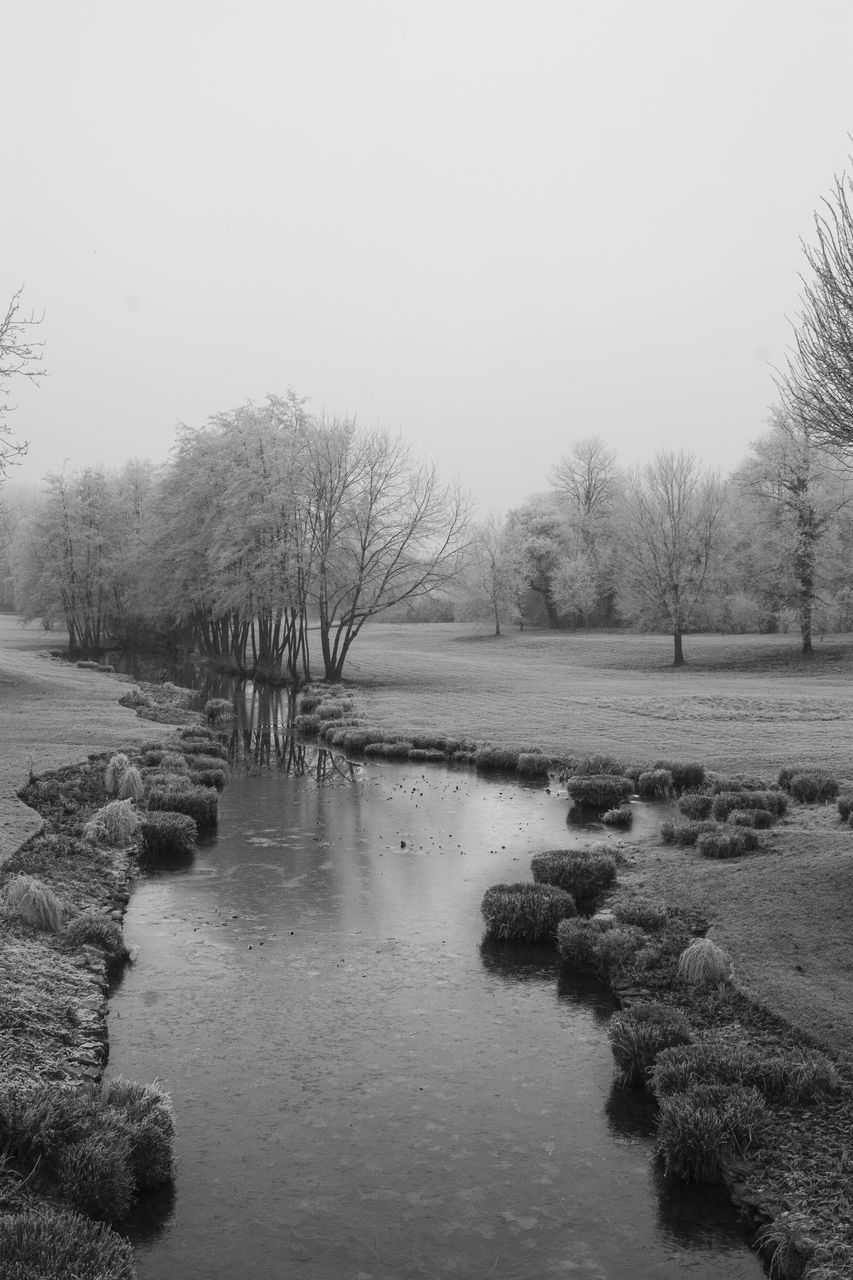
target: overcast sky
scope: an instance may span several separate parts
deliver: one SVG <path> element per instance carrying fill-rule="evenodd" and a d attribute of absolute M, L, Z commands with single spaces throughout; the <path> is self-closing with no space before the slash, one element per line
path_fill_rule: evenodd
<path fill-rule="evenodd" d="M 3 98 L 0 140 L 0 301 L 24 283 L 27 306 L 43 311 L 47 380 L 17 390 L 14 429 L 32 445 L 16 479 L 33 480 L 59 467 L 167 457 L 178 421 L 200 425 L 213 413 L 292 387 L 314 407 L 400 432 L 449 479 L 458 474 L 483 511 L 502 510 L 547 487 L 548 468 L 579 438 L 599 434 L 630 464 L 648 461 L 659 448 L 686 448 L 724 469 L 739 462 L 774 399 L 773 365 L 783 362 L 800 293 L 801 237 L 812 238 L 812 214 L 853 150 L 853 5 L 845 0 L 259 0 L 80 1 L 50 0 L 7 8 L 0 47 Z"/>

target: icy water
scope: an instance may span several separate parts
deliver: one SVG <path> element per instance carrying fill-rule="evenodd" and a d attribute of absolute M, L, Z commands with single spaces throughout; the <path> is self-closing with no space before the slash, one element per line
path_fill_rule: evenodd
<path fill-rule="evenodd" d="M 605 1026 L 614 1006 L 603 988 L 561 976 L 551 951 L 482 948 L 479 903 L 492 883 L 528 878 L 531 854 L 584 838 L 566 826 L 566 797 L 523 785 L 480 780 L 468 771 L 406 765 L 348 765 L 324 755 L 303 777 L 266 769 L 232 779 L 222 797 L 219 830 L 188 866 L 152 869 L 135 887 L 125 931 L 138 956 L 111 1000 L 111 1073 L 162 1081 L 174 1098 L 179 1130 L 179 1164 L 174 1193 L 144 1203 L 132 1226 L 140 1280 L 284 1277 L 294 1280 L 534 1279 L 613 1280 L 739 1280 L 764 1274 L 725 1198 L 667 1187 L 651 1158 L 651 1116 L 642 1096 L 615 1089 Z"/>

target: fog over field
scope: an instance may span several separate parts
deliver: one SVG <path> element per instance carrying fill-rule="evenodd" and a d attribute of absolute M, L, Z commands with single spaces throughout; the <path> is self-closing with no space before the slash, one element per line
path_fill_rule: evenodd
<path fill-rule="evenodd" d="M 357 414 L 362 423 L 400 431 L 449 478 L 457 473 L 483 509 L 504 509 L 538 488 L 571 439 L 598 434 L 628 463 L 645 462 L 659 448 L 687 447 L 717 465 L 735 465 L 775 397 L 772 367 L 783 362 L 814 210 L 848 160 L 853 105 L 849 75 L 853 13 L 844 3 L 614 1 L 592 6 L 548 0 L 314 1 L 152 4 L 140 9 L 93 0 L 81 9 L 50 0 L 43 6 L 18 6 L 5 16 L 0 301 L 23 283 L 26 306 L 42 312 L 48 380 L 16 388 L 15 431 L 32 444 L 19 476 L 26 481 L 61 467 L 166 455 L 179 420 L 197 426 L 213 413 L 291 386 L 317 410 Z"/>

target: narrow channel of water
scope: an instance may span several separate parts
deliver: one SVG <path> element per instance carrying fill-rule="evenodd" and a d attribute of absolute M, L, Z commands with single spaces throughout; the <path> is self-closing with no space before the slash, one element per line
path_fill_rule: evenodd
<path fill-rule="evenodd" d="M 174 1098 L 179 1128 L 179 1168 L 174 1194 L 143 1204 L 132 1226 L 140 1280 L 217 1280 L 235 1276 L 336 1280 L 572 1277 L 581 1280 L 745 1280 L 764 1274 L 724 1197 L 668 1188 L 651 1160 L 651 1115 L 641 1097 L 615 1089 L 605 1025 L 614 1005 L 605 990 L 561 975 L 551 952 L 481 948 L 480 899 L 490 883 L 528 878 L 531 854 L 583 838 L 566 827 L 566 798 L 514 783 L 484 782 L 467 771 L 388 764 L 333 768 L 299 777 L 264 769 L 233 778 L 222 797 L 219 831 L 188 866 L 154 871 L 138 881 L 126 920 L 126 937 L 139 955 L 111 999 L 111 1073 L 162 1081 Z"/>

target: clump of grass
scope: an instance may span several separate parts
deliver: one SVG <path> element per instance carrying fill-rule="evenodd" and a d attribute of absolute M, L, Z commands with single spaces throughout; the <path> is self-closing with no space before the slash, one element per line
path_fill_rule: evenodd
<path fill-rule="evenodd" d="M 760 830 L 768 829 L 772 825 L 773 816 L 767 809 L 754 809 L 748 810 L 734 809 L 728 815 L 727 822 L 732 825 Z"/>
<path fill-rule="evenodd" d="M 693 1037 L 689 1020 L 682 1011 L 661 1003 L 651 1001 L 632 1006 L 615 1014 L 611 1019 L 608 1028 L 608 1035 L 618 1070 L 617 1083 L 624 1087 L 643 1087 L 658 1055 L 665 1048 L 688 1043 Z"/>
<path fill-rule="evenodd" d="M 150 856 L 189 856 L 194 852 L 197 844 L 198 829 L 194 818 L 190 815 L 173 811 L 147 811 L 142 821 L 141 835 L 144 852 Z"/>
<path fill-rule="evenodd" d="M 733 810 L 763 809 L 778 817 L 785 813 L 787 806 L 787 797 L 784 791 L 768 791 L 728 791 L 718 793 L 714 800 L 712 810 L 713 817 L 719 821 L 725 821 Z"/>
<path fill-rule="evenodd" d="M 742 774 L 726 775 L 713 773 L 707 775 L 706 782 L 710 790 L 715 794 L 734 791 L 744 792 L 759 791 L 768 791 L 767 781 L 759 776 Z"/>
<path fill-rule="evenodd" d="M 131 767 L 131 761 L 125 753 L 117 753 L 110 758 L 105 769 L 104 784 L 108 796 L 113 796 L 117 794 L 120 781 L 125 771 Z"/>
<path fill-rule="evenodd" d="M 319 717 L 315 714 L 307 713 L 299 713 L 294 720 L 294 726 L 296 730 L 306 736 L 314 736 L 318 733 L 320 725 Z"/>
<path fill-rule="evenodd" d="M 595 850 L 554 850 L 536 854 L 531 861 L 531 872 L 536 883 L 554 885 L 570 893 L 579 906 L 587 907 L 597 901 L 603 893 L 616 882 L 616 864 L 612 855 Z"/>
<path fill-rule="evenodd" d="M 445 756 L 444 752 L 438 749 L 423 748 L 413 747 L 408 754 L 409 759 L 416 762 L 439 762 L 444 760 Z"/>
<path fill-rule="evenodd" d="M 570 967 L 581 971 L 598 969 L 598 947 L 601 936 L 615 928 L 614 917 L 601 915 L 588 918 L 567 919 L 560 923 L 557 930 L 557 947 L 561 960 Z"/>
<path fill-rule="evenodd" d="M 739 827 L 736 831 L 730 832 L 721 831 L 704 833 L 699 835 L 696 842 L 699 853 L 704 857 L 724 860 L 740 856 L 758 848 L 758 836 L 754 829 L 747 827 Z"/>
<path fill-rule="evenodd" d="M 705 937 L 696 939 L 686 947 L 679 957 L 678 966 L 678 977 L 689 985 L 698 987 L 716 985 L 729 982 L 732 974 L 732 964 L 728 953 L 711 939 Z"/>
<path fill-rule="evenodd" d="M 662 823 L 660 829 L 661 837 L 664 843 L 685 846 L 691 846 L 696 844 L 699 837 L 705 834 L 718 832 L 720 828 L 715 821 L 694 821 L 688 820 L 680 822 L 668 820 Z"/>
<path fill-rule="evenodd" d="M 614 980 L 640 964 L 640 954 L 646 947 L 649 937 L 643 929 L 635 925 L 616 923 L 612 928 L 601 932 L 595 941 L 593 962 L 593 968 L 598 975 L 609 980 Z"/>
<path fill-rule="evenodd" d="M 519 758 L 518 752 L 503 748 L 486 744 L 476 750 L 474 761 L 477 768 L 483 771 L 492 771 L 496 772 L 505 771 L 509 772 L 517 770 Z"/>
<path fill-rule="evenodd" d="M 698 793 L 688 793 L 680 796 L 678 803 L 679 810 L 688 820 L 701 821 L 709 819 L 711 815 L 714 799 L 713 795 Z"/>
<path fill-rule="evenodd" d="M 602 822 L 606 825 L 621 829 L 628 829 L 632 825 L 633 819 L 633 811 L 628 802 L 615 808 L 609 809 L 602 815 Z"/>
<path fill-rule="evenodd" d="M 702 787 L 705 781 L 706 773 L 704 765 L 697 762 L 686 762 L 666 760 L 656 760 L 652 768 L 668 770 L 672 776 L 673 786 L 675 790 L 679 792 Z"/>
<path fill-rule="evenodd" d="M 0 1240 L 0 1273 L 9 1280 L 48 1280 L 52 1277 L 72 1277 L 76 1280 L 134 1280 L 136 1275 L 133 1246 L 104 1223 L 96 1222 L 76 1212 L 39 1207 L 38 1212 L 23 1212 L 4 1215 Z"/>
<path fill-rule="evenodd" d="M 204 715 L 209 724 L 214 725 L 232 717 L 233 713 L 233 706 L 231 700 L 223 698 L 212 698 L 207 701 L 204 707 Z"/>
<path fill-rule="evenodd" d="M 214 760 L 218 763 L 227 762 L 228 754 L 226 747 L 216 739 L 212 737 L 200 737 L 186 738 L 180 741 L 179 746 L 180 751 L 187 760 L 189 767 L 193 767 L 194 758 L 201 757 Z"/>
<path fill-rule="evenodd" d="M 517 758 L 517 772 L 524 777 L 547 778 L 549 773 L 548 757 L 539 752 L 520 752 Z"/>
<path fill-rule="evenodd" d="M 684 1091 L 671 1094 L 661 1099 L 656 1144 L 657 1153 L 662 1157 L 666 1173 L 690 1182 L 710 1184 L 722 1181 L 725 1167 L 734 1157 L 744 1157 L 766 1126 L 766 1112 L 762 1097 L 756 1089 L 739 1086 L 696 1084 Z"/>
<path fill-rule="evenodd" d="M 121 774 L 116 791 L 117 800 L 131 800 L 138 803 L 144 796 L 144 787 L 141 773 L 137 767 L 131 765 Z"/>
<path fill-rule="evenodd" d="M 601 753 L 584 756 L 574 761 L 569 771 L 572 776 L 611 775 L 625 778 L 626 772 L 623 762 L 606 754 Z"/>
<path fill-rule="evenodd" d="M 165 1184 L 173 1177 L 174 1163 L 175 1119 L 170 1097 L 157 1083 L 143 1084 L 121 1077 L 116 1077 L 104 1084 L 101 1101 L 106 1113 L 121 1126 L 130 1143 L 130 1162 L 136 1186 L 145 1189 Z"/>
<path fill-rule="evenodd" d="M 367 743 L 363 749 L 364 754 L 370 756 L 377 756 L 381 758 L 407 758 L 412 749 L 411 741 L 401 740 L 399 741 L 376 741 Z"/>
<path fill-rule="evenodd" d="M 62 936 L 71 946 L 78 948 L 84 945 L 96 946 L 103 951 L 109 967 L 114 968 L 124 964 L 129 958 L 129 951 L 125 945 L 120 925 L 111 917 L 92 912 L 86 912 L 77 916 L 66 925 Z"/>
<path fill-rule="evenodd" d="M 615 918 L 620 924 L 635 925 L 648 932 L 654 932 L 665 927 L 669 918 L 669 911 L 666 903 L 661 900 L 644 897 L 636 897 L 617 903 L 613 909 Z"/>
<path fill-rule="evenodd" d="M 647 800 L 660 800 L 667 799 L 673 793 L 673 777 L 671 772 L 664 768 L 656 768 L 642 772 L 638 778 L 637 787 L 640 797 Z"/>
<path fill-rule="evenodd" d="M 485 922 L 487 938 L 505 942 L 530 943 L 554 941 L 559 923 L 577 914 L 576 904 L 571 894 L 552 885 L 542 884 L 517 883 L 496 885 L 487 890 L 481 904 L 481 912 Z"/>
<path fill-rule="evenodd" d="M 226 770 L 222 767 L 205 767 L 203 768 L 192 768 L 189 773 L 189 778 L 192 785 L 204 787 L 212 787 L 219 791 L 223 790 L 226 784 L 227 778 Z"/>
<path fill-rule="evenodd" d="M 369 730 L 354 728 L 349 728 L 340 731 L 336 738 L 336 745 L 342 746 L 344 750 L 355 752 L 363 752 L 373 736 Z"/>
<path fill-rule="evenodd" d="M 68 913 L 67 907 L 48 885 L 34 877 L 22 873 L 12 876 L 3 888 L 3 909 L 7 915 L 16 917 L 37 928 L 47 932 L 58 933 L 62 928 Z"/>
<path fill-rule="evenodd" d="M 582 808 L 588 808 L 602 811 L 617 807 L 632 794 L 633 784 L 627 777 L 613 774 L 580 774 L 570 776 L 566 781 L 567 790 L 575 805 Z"/>
<path fill-rule="evenodd" d="M 796 774 L 790 779 L 789 785 L 790 795 L 799 802 L 809 804 L 835 801 L 839 791 L 839 783 L 836 778 L 822 770 L 813 770 Z"/>
<path fill-rule="evenodd" d="M 777 1100 L 791 1106 L 836 1093 L 840 1084 L 838 1073 L 827 1057 L 815 1051 L 784 1049 L 769 1052 L 738 1041 L 722 1039 L 717 1035 L 706 1035 L 691 1044 L 668 1049 L 658 1057 L 652 1077 L 652 1088 L 658 1097 L 685 1090 L 696 1084 L 740 1084 L 757 1088 L 767 1100 Z"/>
<path fill-rule="evenodd" d="M 842 822 L 847 822 L 853 810 L 853 793 L 846 791 L 839 795 L 837 801 L 837 807 Z"/>
<path fill-rule="evenodd" d="M 319 721 L 342 720 L 352 712 L 354 706 L 351 702 L 339 699 L 321 701 L 316 707 L 314 713 Z"/>
<path fill-rule="evenodd" d="M 55 1179 L 62 1195 L 73 1207 L 94 1217 L 109 1220 L 120 1220 L 126 1217 L 134 1197 L 135 1188 L 130 1161 L 130 1145 L 126 1136 L 115 1126 L 100 1126 L 80 1139 L 61 1148 L 55 1159 Z"/>
<path fill-rule="evenodd" d="M 213 788 L 190 786 L 182 789 L 152 790 L 148 797 L 149 814 L 153 811 L 168 811 L 174 813 L 181 813 L 193 818 L 199 831 L 215 827 L 218 821 L 218 795 Z"/>
<path fill-rule="evenodd" d="M 83 831 L 84 839 L 90 843 L 119 848 L 124 848 L 134 840 L 138 834 L 140 825 L 140 817 L 131 799 L 112 800 L 105 806 L 97 810 L 85 825 Z"/>

